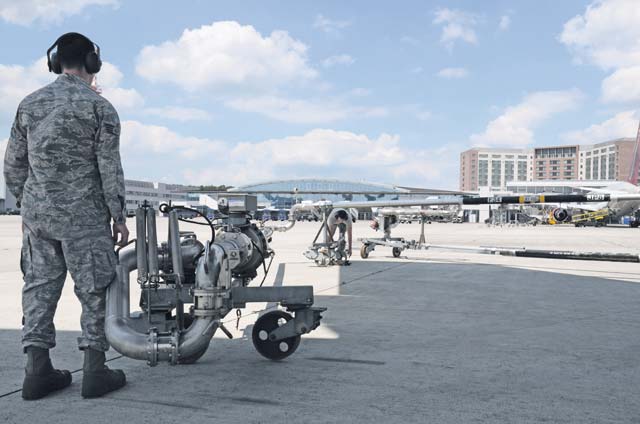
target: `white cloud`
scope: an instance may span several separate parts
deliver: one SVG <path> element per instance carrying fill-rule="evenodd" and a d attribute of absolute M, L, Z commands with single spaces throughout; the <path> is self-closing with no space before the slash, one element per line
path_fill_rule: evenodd
<path fill-rule="evenodd" d="M 447 79 L 459 79 L 464 78 L 468 76 L 468 71 L 464 68 L 456 67 L 458 68 L 444 68 L 440 70 L 437 74 L 437 76 Z"/>
<path fill-rule="evenodd" d="M 3 100 L 0 104 L 0 121 L 7 120 L 2 118 L 2 112 L 14 114 L 19 103 L 25 96 L 47 84 L 53 81 L 58 76 L 48 71 L 45 56 L 28 66 L 15 65 L 0 65 L 0 96 Z M 105 61 L 98 78 L 98 82 L 104 96 L 113 103 L 116 108 L 124 110 L 131 109 L 141 106 L 144 102 L 141 95 L 135 89 L 126 89 L 119 86 L 123 78 L 122 74 L 116 66 Z"/>
<path fill-rule="evenodd" d="M 55 75 L 49 73 L 46 62 L 46 58 L 42 58 L 27 66 L 15 65 L 4 65 L 0 64 L 0 99 L 0 112 L 7 112 L 14 114 L 20 101 L 27 95 L 53 80 Z"/>
<path fill-rule="evenodd" d="M 182 122 L 195 121 L 207 121 L 212 119 L 211 114 L 204 110 L 195 108 L 172 106 L 166 106 L 168 107 L 150 108 L 144 109 L 144 113 L 164 118 Z"/>
<path fill-rule="evenodd" d="M 129 89 L 120 87 L 123 77 L 122 72 L 114 65 L 108 62 L 104 62 L 100 71 L 97 75 L 97 81 L 103 96 L 112 103 L 117 110 L 134 110 L 144 105 L 144 98 L 134 89 Z"/>
<path fill-rule="evenodd" d="M 322 177 L 361 180 L 363 175 L 372 180 L 381 181 L 400 180 L 404 184 L 427 185 L 455 187 L 457 180 L 456 172 L 458 151 L 456 146 L 437 150 L 411 149 L 403 146 L 398 135 L 382 133 L 376 137 L 345 131 L 317 128 L 303 134 L 252 142 L 241 142 L 237 143 L 185 136 L 162 126 L 147 125 L 136 121 L 124 121 L 122 131 L 122 153 L 126 176 L 140 169 L 140 161 L 149 161 L 160 174 L 154 176 L 161 180 L 169 174 L 180 172 L 185 182 L 192 184 L 228 184 L 237 185 L 278 178 Z M 158 163 L 170 166 L 158 167 Z"/>
<path fill-rule="evenodd" d="M 412 150 L 403 148 L 397 135 L 382 134 L 375 139 L 363 134 L 329 129 L 315 129 L 299 136 L 292 136 L 252 143 L 239 143 L 233 147 L 224 162 L 229 170 L 205 168 L 201 170 L 192 169 L 184 173 L 189 183 L 204 184 L 220 180 L 221 175 L 235 185 L 277 178 L 328 177 L 360 180 L 364 171 L 369 178 L 376 178 L 382 181 L 387 181 L 391 178 L 402 179 L 408 183 L 420 184 L 436 180 L 447 180 L 450 176 L 446 163 L 442 158 L 449 153 L 445 151 Z"/>
<path fill-rule="evenodd" d="M 117 87 L 103 87 L 101 94 L 112 103 L 112 104 L 118 111 L 133 110 L 138 108 L 144 104 L 144 98 L 134 89 L 128 89 Z"/>
<path fill-rule="evenodd" d="M 79 14 L 86 8 L 90 6 L 110 6 L 117 7 L 120 3 L 116 0 L 2 0 L 0 3 L 0 19 L 10 23 L 27 26 L 31 24 L 35 21 L 40 21 L 44 23 L 59 23 L 66 17 Z"/>
<path fill-rule="evenodd" d="M 504 31 L 505 31 L 510 28 L 511 22 L 511 17 L 508 15 L 505 15 L 501 16 L 499 24 L 499 30 Z"/>
<path fill-rule="evenodd" d="M 117 66 L 107 62 L 103 62 L 101 70 L 97 75 L 97 81 L 99 86 L 104 87 L 119 87 L 124 77 L 124 76 Z"/>
<path fill-rule="evenodd" d="M 613 102 L 636 102 L 640 100 L 640 66 L 633 66 L 619 69 L 602 81 L 602 98 L 604 102 L 612 103 Z"/>
<path fill-rule="evenodd" d="M 142 77 L 153 82 L 171 82 L 191 91 L 214 86 L 248 87 L 266 89 L 287 83 L 313 79 L 318 73 L 307 64 L 307 45 L 290 37 L 286 31 L 273 31 L 269 36 L 263 36 L 253 27 L 249 25 L 243 26 L 234 21 L 220 21 L 194 29 L 186 29 L 177 40 L 144 47 L 138 56 L 136 71 Z"/>
<path fill-rule="evenodd" d="M 149 125 L 144 124 L 137 121 L 122 121 L 121 144 L 122 148 L 125 152 L 134 153 L 142 152 L 160 154 L 177 155 L 181 158 L 186 159 L 194 159 L 212 153 L 219 153 L 224 151 L 224 143 L 219 141 L 201 138 L 183 136 L 163 126 Z M 180 166 L 179 162 L 175 165 Z"/>
<path fill-rule="evenodd" d="M 356 61 L 350 55 L 346 54 L 337 55 L 331 56 L 323 60 L 322 63 L 323 67 L 328 68 L 338 65 L 344 65 L 348 66 L 353 64 Z"/>
<path fill-rule="evenodd" d="M 638 23 L 640 19 L 640 8 L 637 0 L 600 0 L 590 4 L 583 15 L 578 15 L 566 22 L 558 39 L 567 46 L 574 54 L 577 60 L 592 63 L 604 69 L 616 68 L 636 65 L 640 64 L 640 27 Z"/>
<path fill-rule="evenodd" d="M 441 8 L 436 11 L 433 23 L 442 26 L 442 30 L 440 42 L 445 45 L 448 49 L 452 49 L 456 41 L 461 41 L 476 45 L 478 41 L 475 30 L 478 20 L 475 15 L 455 9 Z"/>
<path fill-rule="evenodd" d="M 251 98 L 238 98 L 224 103 L 233 109 L 246 112 L 258 113 L 274 119 L 290 123 L 305 124 L 324 124 L 349 118 L 376 117 L 387 116 L 387 110 L 380 107 L 360 107 L 347 105 L 341 100 L 326 99 L 308 100 L 292 99 L 274 96 L 264 96 Z"/>
<path fill-rule="evenodd" d="M 634 110 L 629 110 L 617 114 L 611 118 L 606 120 L 601 123 L 592 125 L 582 130 L 578 130 L 565 133 L 562 137 L 569 142 L 583 144 L 592 144 L 618 138 L 629 137 L 634 137 L 638 128 L 638 123 L 640 119 L 640 114 Z"/>
<path fill-rule="evenodd" d="M 321 14 L 318 14 L 315 19 L 313 27 L 322 31 L 326 33 L 336 35 L 340 34 L 341 30 L 345 29 L 351 25 L 351 21 L 344 21 L 334 20 L 327 18 Z"/>
<path fill-rule="evenodd" d="M 483 133 L 471 135 L 470 140 L 474 145 L 502 145 L 525 146 L 532 144 L 534 140 L 534 128 L 554 115 L 575 108 L 583 97 L 582 92 L 575 90 L 536 92 L 525 96 L 521 103 L 506 108 L 502 115 L 490 122 Z"/>
<path fill-rule="evenodd" d="M 577 63 L 588 63 L 593 64 L 605 70 L 615 71 L 602 82 L 602 99 L 606 102 L 624 102 L 640 100 L 640 90 L 637 83 L 640 72 L 640 27 L 638 23 L 640 19 L 640 6 L 637 0 L 603 0 L 594 2 L 588 6 L 584 14 L 575 16 L 564 24 L 563 30 L 558 39 L 568 47 Z"/>

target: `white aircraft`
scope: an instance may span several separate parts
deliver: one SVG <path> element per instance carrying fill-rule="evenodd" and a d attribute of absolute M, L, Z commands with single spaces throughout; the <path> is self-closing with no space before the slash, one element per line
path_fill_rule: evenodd
<path fill-rule="evenodd" d="M 553 207 L 551 211 L 551 215 L 556 223 L 560 223 L 571 222 L 573 216 L 587 212 L 594 212 L 601 211 L 606 215 L 616 218 L 626 216 L 632 216 L 640 207 L 640 200 L 625 200 L 603 201 L 599 202 L 595 201 L 573 203 L 567 206 L 566 202 L 552 203 L 547 202 L 546 204 Z M 625 181 L 619 181 L 611 182 L 607 181 L 589 182 L 577 180 L 555 180 L 553 181 L 538 181 L 531 183 L 519 183 L 515 185 L 521 187 L 524 185 L 548 188 L 551 194 L 553 194 L 553 189 L 559 187 L 569 187 L 574 189 L 576 193 L 587 193 L 592 195 L 605 194 L 619 196 L 640 194 L 640 187 Z"/>
<path fill-rule="evenodd" d="M 580 203 L 582 204 L 576 204 L 574 207 L 585 210 L 597 210 L 607 208 L 616 216 L 629 216 L 634 214 L 640 207 L 640 201 L 636 200 L 618 200 L 620 201 L 605 202 L 590 204 Z M 602 189 L 591 189 L 591 193 L 629 194 L 636 194 L 640 193 L 640 187 L 639 187 L 628 182 L 615 182 Z"/>

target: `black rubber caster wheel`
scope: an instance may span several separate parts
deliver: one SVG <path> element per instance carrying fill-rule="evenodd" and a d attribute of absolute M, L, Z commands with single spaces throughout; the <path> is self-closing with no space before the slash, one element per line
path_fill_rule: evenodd
<path fill-rule="evenodd" d="M 365 245 L 362 245 L 360 251 L 360 255 L 362 259 L 367 259 L 369 255 L 368 247 L 365 243 Z"/>
<path fill-rule="evenodd" d="M 269 333 L 294 318 L 289 314 L 280 310 L 267 313 L 258 318 L 253 326 L 252 339 L 254 346 L 261 355 L 272 360 L 282 360 L 295 352 L 299 345 L 301 338 L 300 336 L 295 336 L 277 341 L 273 341 L 269 339 Z"/>
<path fill-rule="evenodd" d="M 401 256 L 402 250 L 400 248 L 396 247 L 395 247 L 393 248 L 392 249 L 392 254 L 394 258 L 397 258 Z"/>

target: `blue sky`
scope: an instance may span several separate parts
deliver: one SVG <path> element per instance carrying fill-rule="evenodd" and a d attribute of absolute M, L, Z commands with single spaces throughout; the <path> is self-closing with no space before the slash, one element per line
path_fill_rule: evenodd
<path fill-rule="evenodd" d="M 82 32 L 101 45 L 105 67 L 97 78 L 105 96 L 118 108 L 122 123 L 122 156 L 127 178 L 199 184 L 241 184 L 279 178 L 328 177 L 430 187 L 458 187 L 458 153 L 472 146 L 527 146 L 566 143 L 592 143 L 623 136 L 635 136 L 638 120 L 640 64 L 640 3 L 634 0 L 576 1 L 400 1 L 394 2 L 350 1 L 247 1 L 1 0 L 0 5 L 0 97 L 0 141 L 7 136 L 19 99 L 52 79 L 42 59 L 47 48 L 60 34 L 70 31 Z"/>

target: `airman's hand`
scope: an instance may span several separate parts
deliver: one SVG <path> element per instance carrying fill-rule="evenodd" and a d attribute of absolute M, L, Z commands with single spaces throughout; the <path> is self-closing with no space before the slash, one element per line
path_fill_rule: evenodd
<path fill-rule="evenodd" d="M 116 245 L 121 247 L 125 246 L 128 242 L 129 235 L 129 231 L 126 224 L 117 224 L 113 223 L 113 239 Z"/>

